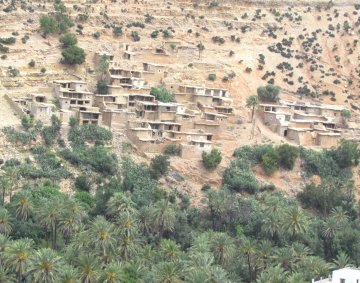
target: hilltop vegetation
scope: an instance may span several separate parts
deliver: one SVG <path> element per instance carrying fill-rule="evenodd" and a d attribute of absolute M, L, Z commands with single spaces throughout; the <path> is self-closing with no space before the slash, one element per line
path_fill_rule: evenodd
<path fill-rule="evenodd" d="M 344 141 L 339 148 L 319 152 L 285 145 L 277 147 L 267 144 L 251 147 L 241 147 L 234 152 L 234 160 L 225 171 L 222 189 L 204 185 L 204 204 L 201 208 L 190 205 L 188 197 L 180 192 L 164 190 L 157 180 L 167 172 L 171 157 L 156 156 L 149 165 L 134 163 L 128 156 L 119 161 L 106 146 L 112 139 L 111 133 L 97 126 L 79 126 L 72 122 L 68 137 L 62 137 L 59 130 L 50 135 L 52 143 L 43 133 L 53 133 L 38 123 L 24 119 L 24 130 L 9 128 L 3 130 L 11 143 L 21 143 L 29 148 L 28 155 L 24 160 L 10 159 L 1 166 L 5 173 L 0 178 L 3 204 L 0 209 L 1 275 L 8 282 L 34 281 L 39 282 L 236 282 L 308 282 L 313 278 L 327 275 L 330 269 L 359 264 L 360 247 L 358 241 L 360 234 L 358 205 L 353 195 L 352 167 L 357 164 L 360 152 L 356 144 Z M 273 170 L 291 170 L 299 159 L 303 165 L 303 174 L 321 176 L 321 184 L 309 183 L 295 200 L 274 191 L 275 187 L 270 184 L 261 186 L 251 168 L 257 164 L 266 167 L 274 162 Z M 73 185 L 67 195 L 58 186 L 65 180 L 71 180 Z M 216 164 L 220 153 L 215 151 L 205 158 L 209 164 Z M 59 129 L 59 125 L 54 118 L 52 128 Z M 32 132 L 32 139 L 22 138 Z"/>

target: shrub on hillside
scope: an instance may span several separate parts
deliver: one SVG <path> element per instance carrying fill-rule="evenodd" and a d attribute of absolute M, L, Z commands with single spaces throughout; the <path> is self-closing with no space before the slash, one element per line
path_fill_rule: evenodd
<path fill-rule="evenodd" d="M 170 163 L 168 159 L 169 159 L 169 157 L 165 155 L 158 155 L 151 159 L 151 161 L 149 171 L 152 178 L 154 179 L 158 179 L 163 175 L 165 175 L 168 171 Z"/>
<path fill-rule="evenodd" d="M 277 149 L 279 157 L 279 166 L 285 169 L 292 170 L 294 166 L 296 160 L 299 154 L 299 152 L 298 148 L 287 144 L 282 144 L 284 145 L 280 145 Z"/>
<path fill-rule="evenodd" d="M 108 86 L 108 82 L 105 80 L 99 80 L 97 83 L 96 87 L 98 95 L 99 94 L 107 94 L 108 89 L 107 84 Z"/>
<path fill-rule="evenodd" d="M 248 161 L 244 160 L 236 160 L 231 163 L 229 167 L 225 171 L 223 177 L 223 183 L 226 188 L 239 192 L 245 192 L 253 194 L 257 192 L 260 188 L 259 184 L 250 168 Z"/>
<path fill-rule="evenodd" d="M 72 65 L 77 64 L 81 64 L 85 62 L 85 59 L 86 55 L 84 49 L 81 48 L 75 45 L 72 45 L 65 49 L 64 50 L 62 53 L 63 58 L 61 59 L 61 63 L 66 64 Z"/>
<path fill-rule="evenodd" d="M 180 149 L 177 145 L 173 144 L 170 144 L 166 146 L 164 152 L 165 155 L 173 156 L 177 156 L 180 155 Z"/>
<path fill-rule="evenodd" d="M 279 98 L 279 94 L 280 90 L 278 87 L 271 84 L 268 84 L 268 85 L 264 87 L 260 87 L 257 89 L 257 93 L 260 101 L 265 102 L 277 102 Z"/>
<path fill-rule="evenodd" d="M 276 149 L 272 149 L 262 156 L 262 166 L 264 170 L 267 175 L 271 175 L 278 169 L 279 165 L 279 155 Z"/>
<path fill-rule="evenodd" d="M 220 163 L 222 159 L 221 152 L 217 149 L 212 149 L 210 153 L 208 153 L 204 151 L 202 154 L 202 161 L 205 168 L 211 170 L 211 169 L 215 169 Z"/>
<path fill-rule="evenodd" d="M 155 96 L 156 100 L 167 103 L 168 102 L 173 102 L 174 100 L 173 94 L 169 91 L 166 89 L 162 87 L 156 88 L 158 87 L 152 87 L 150 91 L 150 94 L 154 96 Z"/>
<path fill-rule="evenodd" d="M 59 40 L 62 45 L 63 48 L 66 48 L 77 44 L 77 39 L 75 35 L 70 33 L 65 33 L 67 34 L 62 35 Z"/>

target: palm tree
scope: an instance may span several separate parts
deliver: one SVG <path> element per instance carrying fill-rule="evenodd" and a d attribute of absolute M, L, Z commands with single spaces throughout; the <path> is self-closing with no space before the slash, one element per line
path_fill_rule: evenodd
<path fill-rule="evenodd" d="M 253 242 L 248 239 L 245 239 L 242 243 L 240 247 L 240 249 L 241 253 L 245 255 L 246 257 L 247 264 L 249 276 L 249 282 L 252 282 L 253 274 L 254 269 L 255 271 L 254 257 L 257 252 L 256 248 Z"/>
<path fill-rule="evenodd" d="M 46 230 L 51 229 L 52 239 L 52 248 L 55 249 L 56 247 L 57 231 L 58 225 L 63 213 L 63 210 L 59 199 L 51 199 L 44 203 L 44 205 L 40 207 L 37 217 L 40 223 Z"/>
<path fill-rule="evenodd" d="M 142 246 L 142 242 L 138 235 L 134 235 L 128 236 L 124 235 L 120 235 L 117 244 L 117 249 L 118 253 L 124 261 L 127 261 L 138 254 Z"/>
<path fill-rule="evenodd" d="M 229 262 L 232 257 L 233 257 L 235 248 L 234 244 L 230 236 L 229 236 L 225 233 L 215 233 L 215 234 L 211 241 L 211 248 L 213 252 L 216 262 L 220 264 L 221 265 L 223 265 Z"/>
<path fill-rule="evenodd" d="M 155 203 L 153 211 L 153 225 L 155 229 L 158 233 L 159 237 L 162 238 L 164 231 L 168 231 L 172 232 L 175 226 L 176 219 L 176 215 L 174 210 L 168 200 L 163 199 Z"/>
<path fill-rule="evenodd" d="M 332 268 L 335 269 L 340 269 L 348 267 L 353 267 L 353 264 L 351 264 L 351 260 L 350 258 L 345 252 L 341 251 L 337 256 L 336 259 L 334 259 L 332 264 L 331 265 Z"/>
<path fill-rule="evenodd" d="M 305 283 L 309 282 L 305 280 L 306 276 L 305 274 L 294 272 L 296 273 L 290 273 L 292 274 L 288 276 L 286 280 L 286 283 Z"/>
<path fill-rule="evenodd" d="M 85 216 L 85 212 L 83 208 L 79 203 L 78 201 L 71 199 L 66 202 L 64 209 L 64 213 L 61 218 L 59 222 L 59 228 L 62 233 L 65 240 L 66 245 L 67 244 L 71 236 L 77 231 L 78 231 L 82 221 Z"/>
<path fill-rule="evenodd" d="M 12 283 L 16 281 L 15 278 L 14 274 L 11 273 L 2 266 L 0 264 L 0 283 Z"/>
<path fill-rule="evenodd" d="M 124 212 L 119 215 L 119 216 L 116 222 L 117 230 L 116 228 L 116 233 L 119 235 L 123 235 L 128 236 L 137 235 L 139 232 L 138 222 L 136 217 L 133 216 L 135 215 L 128 212 Z"/>
<path fill-rule="evenodd" d="M 2 204 L 6 203 L 5 202 L 5 198 L 7 190 L 9 189 L 10 183 L 8 176 L 5 174 L 6 175 L 2 175 L 0 179 L 0 187 L 2 191 Z"/>
<path fill-rule="evenodd" d="M 165 239 L 161 241 L 159 249 L 161 255 L 163 260 L 172 261 L 173 261 L 177 260 L 180 254 L 180 248 L 178 244 L 175 241 L 167 239 Z"/>
<path fill-rule="evenodd" d="M 252 109 L 252 113 L 251 120 L 253 120 L 254 115 L 256 106 L 259 104 L 258 96 L 257 95 L 253 95 L 249 97 L 248 97 L 246 101 L 246 107 L 250 108 Z"/>
<path fill-rule="evenodd" d="M 69 265 L 65 265 L 60 272 L 59 277 L 59 283 L 78 283 L 79 281 L 79 276 L 78 271 L 71 266 Z"/>
<path fill-rule="evenodd" d="M 210 270 L 211 274 L 211 282 L 214 283 L 231 283 L 228 278 L 229 277 L 226 271 L 222 267 L 218 266 L 212 266 Z"/>
<path fill-rule="evenodd" d="M 276 267 L 271 267 L 261 274 L 261 275 L 257 280 L 256 282 L 259 283 L 286 283 L 286 276 L 289 273 L 279 266 L 274 266 Z"/>
<path fill-rule="evenodd" d="M 105 259 L 114 248 L 116 240 L 114 236 L 114 225 L 106 220 L 103 216 L 97 216 L 93 221 L 88 232 L 88 237 L 89 235 L 91 245 L 95 248 L 95 251 L 99 251 L 100 255 Z"/>
<path fill-rule="evenodd" d="M 159 262 L 154 268 L 153 274 L 154 280 L 154 282 L 161 283 L 178 283 L 182 282 L 181 277 L 181 270 L 178 264 L 174 262 Z"/>
<path fill-rule="evenodd" d="M 26 239 L 17 240 L 11 243 L 7 249 L 5 250 L 6 264 L 11 270 L 17 273 L 18 282 L 21 282 L 25 273 L 27 269 L 27 265 L 31 255 L 32 251 L 33 242 L 31 239 L 25 238 Z"/>
<path fill-rule="evenodd" d="M 2 207 L 0 209 L 0 233 L 5 235 L 9 235 L 11 233 L 12 229 L 12 222 L 11 224 L 12 219 L 10 215 L 6 209 Z"/>
<path fill-rule="evenodd" d="M 55 252 L 54 250 L 47 248 L 42 248 L 34 253 L 31 259 L 28 273 L 31 277 L 34 282 L 53 283 L 58 281 L 60 270 L 62 266 L 61 259 Z"/>
<path fill-rule="evenodd" d="M 322 231 L 322 235 L 324 239 L 325 251 L 327 257 L 332 257 L 333 255 L 333 241 L 337 232 L 338 232 L 341 227 L 340 228 L 340 223 L 337 219 L 333 217 L 329 217 L 323 224 Z"/>
<path fill-rule="evenodd" d="M 280 221 L 280 220 L 276 213 L 270 213 L 272 214 L 267 214 L 263 219 L 263 223 L 262 227 L 261 227 L 263 231 L 273 239 L 277 237 L 279 234 L 281 228 Z"/>
<path fill-rule="evenodd" d="M 31 200 L 31 196 L 28 192 L 24 191 L 17 193 L 11 203 L 11 206 L 15 208 L 16 216 L 18 218 L 23 221 L 27 220 L 33 208 L 33 204 Z"/>
<path fill-rule="evenodd" d="M 1 234 L 0 235 L 0 266 L 3 266 L 5 262 L 5 252 L 9 245 L 10 244 L 8 236 Z"/>
<path fill-rule="evenodd" d="M 107 204 L 108 212 L 108 214 L 112 216 L 116 216 L 120 214 L 120 213 L 127 212 L 133 214 L 137 212 L 135 208 L 135 203 L 132 201 L 130 196 L 124 193 L 120 192 L 119 193 L 115 193 L 109 200 Z"/>
<path fill-rule="evenodd" d="M 19 168 L 15 167 L 10 167 L 10 168 L 6 170 L 6 177 L 9 181 L 9 185 L 8 189 L 10 189 L 10 202 L 11 200 L 13 191 L 17 191 L 19 184 L 20 175 L 20 171 Z"/>
<path fill-rule="evenodd" d="M 119 283 L 124 282 L 124 280 L 122 274 L 122 268 L 120 264 L 118 263 L 113 263 L 108 265 L 104 268 L 104 269 L 100 277 L 100 282 L 105 283 Z"/>
<path fill-rule="evenodd" d="M 302 211 L 296 206 L 294 206 L 290 208 L 290 210 L 285 213 L 284 218 L 283 226 L 284 230 L 289 232 L 291 234 L 291 238 L 294 239 L 295 236 L 301 234 L 305 233 L 307 229 L 308 223 L 306 218 Z"/>
<path fill-rule="evenodd" d="M 153 214 L 152 209 L 150 206 L 144 206 L 140 208 L 138 217 L 139 221 L 139 225 L 141 230 L 143 234 L 147 235 L 150 234 L 151 231 L 152 215 Z"/>
<path fill-rule="evenodd" d="M 341 207 L 336 207 L 332 209 L 329 216 L 332 218 L 336 219 L 339 224 L 343 224 L 349 221 L 349 217 L 346 211 Z"/>
<path fill-rule="evenodd" d="M 85 255 L 80 255 L 78 259 L 77 264 L 79 270 L 81 281 L 83 283 L 96 283 L 99 275 L 99 263 L 96 258 L 92 255 L 89 254 Z"/>
<path fill-rule="evenodd" d="M 199 269 L 191 269 L 186 272 L 185 277 L 186 282 L 193 283 L 207 283 L 211 282 L 211 275 L 207 270 Z"/>

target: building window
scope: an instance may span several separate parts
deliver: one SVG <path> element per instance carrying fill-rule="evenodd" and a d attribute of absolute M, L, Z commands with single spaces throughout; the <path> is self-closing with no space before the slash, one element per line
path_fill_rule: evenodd
<path fill-rule="evenodd" d="M 271 107 L 266 106 L 265 108 L 264 106 L 264 111 L 271 111 Z"/>

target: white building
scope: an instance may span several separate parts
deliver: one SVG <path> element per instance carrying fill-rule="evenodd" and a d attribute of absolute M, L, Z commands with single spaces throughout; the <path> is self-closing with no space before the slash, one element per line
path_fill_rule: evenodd
<path fill-rule="evenodd" d="M 342 268 L 344 269 L 335 270 L 332 272 L 332 276 L 330 278 L 322 279 L 322 278 L 316 282 L 313 278 L 312 283 L 360 283 L 360 269 L 356 268 Z"/>

